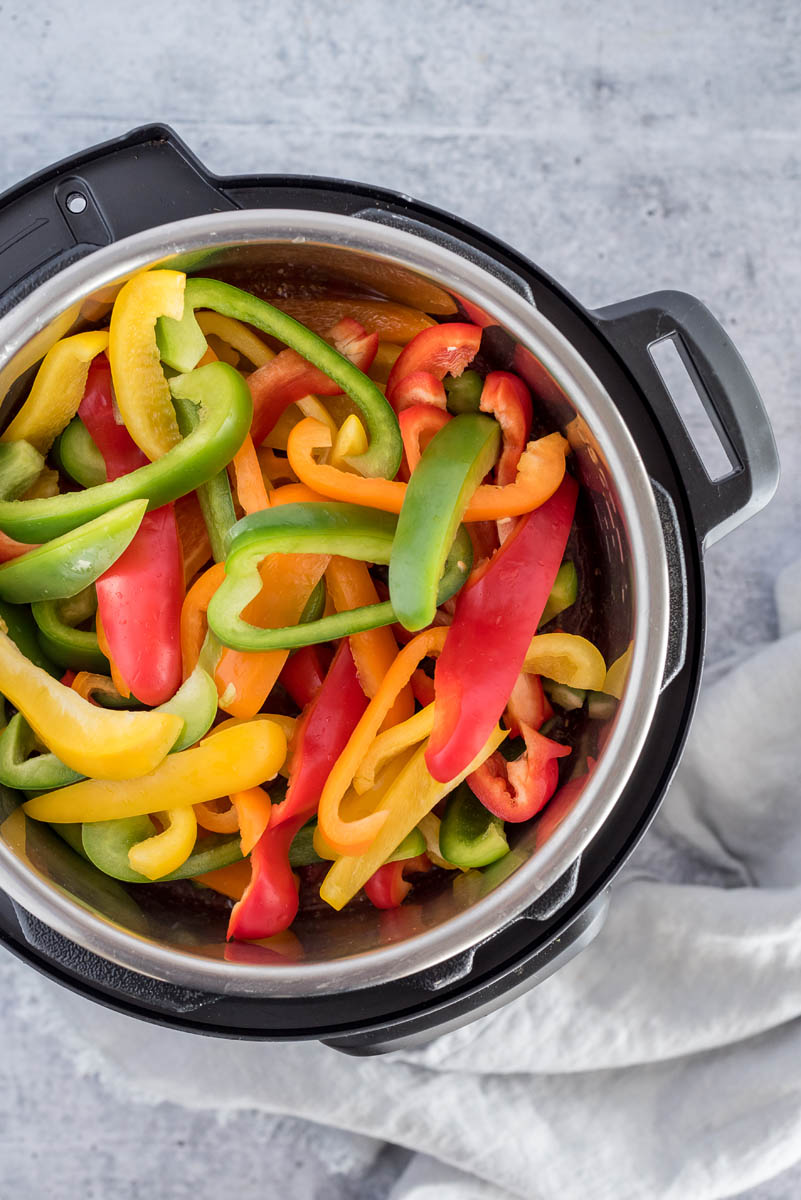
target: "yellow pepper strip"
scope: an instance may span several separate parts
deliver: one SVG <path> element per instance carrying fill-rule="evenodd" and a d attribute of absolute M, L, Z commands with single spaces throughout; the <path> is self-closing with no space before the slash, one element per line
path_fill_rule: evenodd
<path fill-rule="evenodd" d="M 60 823 L 106 820 L 161 812 L 167 803 L 171 808 L 188 807 L 248 788 L 273 777 L 285 759 L 287 747 L 283 730 L 273 722 L 252 721 L 242 723 L 206 738 L 196 746 L 169 756 L 145 777 L 114 782 L 92 778 L 36 797 L 24 805 L 27 815 L 37 820 Z M 154 716 L 142 713 L 125 715 Z"/>
<path fill-rule="evenodd" d="M 408 684 L 412 674 L 424 657 L 441 651 L 448 630 L 444 626 L 421 631 L 398 654 L 331 771 L 322 792 L 318 813 L 318 823 L 325 838 L 338 854 L 361 854 L 368 848 L 385 822 L 386 813 L 375 812 L 355 821 L 345 821 L 340 810 L 341 802 L 359 767 L 401 690 Z M 395 848 L 395 842 L 389 852 Z"/>
<path fill-rule="evenodd" d="M 111 678 L 118 692 L 123 698 L 128 699 L 131 694 L 131 690 L 114 660 L 107 640 L 99 611 L 95 614 L 95 622 L 99 648 L 109 662 Z"/>
<path fill-rule="evenodd" d="M 382 807 L 384 798 L 398 776 L 415 752 L 415 746 L 401 751 L 380 770 L 372 787 L 366 792 L 360 795 L 353 788 L 349 788 L 342 800 L 340 808 L 343 819 L 350 821 L 358 820 Z M 328 842 L 318 824 L 315 829 L 313 837 L 314 848 L 320 857 L 332 861 L 339 857 L 338 851 Z"/>
<path fill-rule="evenodd" d="M 378 346 L 376 354 L 368 372 L 369 376 L 376 381 L 385 385 L 388 380 L 392 367 L 402 351 L 403 346 L 387 341 L 381 341 Z"/>
<path fill-rule="evenodd" d="M 31 443 L 43 456 L 47 454 L 56 438 L 76 414 L 84 393 L 89 367 L 93 359 L 107 348 L 109 341 L 108 331 L 94 331 L 79 334 L 59 340 L 46 354 L 39 368 L 29 395 L 19 412 L 0 437 L 0 441 L 11 442 L 23 439 Z"/>
<path fill-rule="evenodd" d="M 227 808 L 217 808 L 215 802 L 197 804 L 193 806 L 197 825 L 210 832 L 223 833 L 231 833 L 236 831 L 239 827 L 237 810 L 230 802 Z"/>
<path fill-rule="evenodd" d="M 398 845 L 436 804 L 484 761 L 501 743 L 507 735 L 504 729 L 496 727 L 484 747 L 464 771 L 446 784 L 433 779 L 425 765 L 426 741 L 419 747 L 397 777 L 384 798 L 381 811 L 371 815 L 383 818 L 379 831 L 367 850 L 354 856 L 344 856 L 336 860 L 326 876 L 320 890 L 320 897 L 336 910 L 343 908 L 387 859 Z"/>
<path fill-rule="evenodd" d="M 254 625 L 266 628 L 279 628 L 296 624 L 311 593 L 326 569 L 330 557 L 323 555 L 274 553 L 262 560 L 259 570 L 263 583 L 262 589 L 244 609 L 243 616 Z M 288 656 L 288 650 L 249 652 L 223 647 L 214 674 L 221 707 L 232 715 L 247 718 L 253 717 L 263 706 Z"/>
<path fill-rule="evenodd" d="M 198 311 L 195 316 L 204 335 L 214 335 L 233 348 L 257 368 L 263 366 L 276 355 L 250 328 L 238 320 L 210 311 Z"/>
<path fill-rule="evenodd" d="M 534 635 L 527 651 L 523 667 L 524 672 L 539 675 L 571 687 L 598 691 L 603 689 L 607 674 L 606 665 L 600 651 L 588 640 L 580 636 L 561 632 Z"/>
<path fill-rule="evenodd" d="M 47 352 L 73 328 L 81 315 L 81 304 L 74 304 L 29 339 L 25 346 L 0 369 L 0 401 L 4 398 L 12 385 L 34 365 L 45 357 Z"/>
<path fill-rule="evenodd" d="M 290 746 L 296 725 L 298 719 L 282 714 L 259 712 L 249 720 L 256 721 L 270 721 L 276 724 L 283 730 L 288 746 Z M 228 717 L 208 732 L 207 739 L 226 729 L 245 723 L 245 719 L 238 717 Z M 279 774 L 288 778 L 292 755 L 290 750 L 285 761 L 278 769 Z"/>
<path fill-rule="evenodd" d="M 368 440 L 362 423 L 355 414 L 350 414 L 341 425 L 334 440 L 329 460 L 330 465 L 340 470 L 349 470 L 346 459 L 350 455 L 356 456 L 365 453 L 368 447 Z"/>
<path fill-rule="evenodd" d="M 295 426 L 289 434 L 287 449 L 290 464 L 301 481 L 329 498 L 359 504 L 399 514 L 407 491 L 405 482 L 380 478 L 365 478 L 341 471 L 328 464 L 315 462 L 314 451 L 327 450 L 332 446 L 331 433 L 321 424 L 307 418 Z M 521 457 L 515 482 L 504 486 L 480 485 L 472 497 L 464 516 L 464 521 L 496 520 L 529 512 L 543 504 L 557 489 L 565 473 L 565 456 L 569 449 L 567 441 L 557 432 L 528 443 Z"/>
<path fill-rule="evenodd" d="M 434 704 L 432 703 L 404 721 L 386 730 L 377 737 L 359 767 L 353 781 L 354 790 L 361 795 L 374 785 L 376 774 L 388 760 L 409 747 L 415 745 L 430 736 L 434 719 Z"/>
<path fill-rule="evenodd" d="M 132 869 L 152 880 L 161 878 L 182 865 L 193 850 L 197 835 L 197 822 L 192 806 L 171 808 L 157 815 L 165 826 L 162 831 L 132 846 L 128 853 L 128 860 Z"/>
<path fill-rule="evenodd" d="M 594 690 L 601 690 L 621 700 L 627 679 L 633 652 L 633 642 L 630 642 L 625 652 L 611 664 L 602 685 Z"/>
<path fill-rule="evenodd" d="M 328 498 L 299 483 L 290 483 L 275 489 L 270 495 L 271 508 L 285 504 L 307 502 L 327 502 Z"/>
<path fill-rule="evenodd" d="M 338 425 L 322 402 L 312 394 L 290 405 L 281 415 L 272 430 L 263 441 L 263 446 L 286 451 L 291 432 L 304 418 L 313 419 L 325 426 L 330 435 L 330 441 L 325 445 L 331 445 L 338 432 Z"/>
<path fill-rule="evenodd" d="M 150 460 L 158 459 L 181 440 L 170 392 L 162 367 L 156 340 L 155 324 L 159 317 L 166 316 L 179 320 L 184 310 L 185 274 L 170 269 L 138 273 L 124 284 L 115 301 L 110 320 L 108 354 L 117 405 L 125 425 L 132 438 Z"/>
<path fill-rule="evenodd" d="M 5 632 L 0 632 L 0 693 L 19 709 L 42 742 L 65 764 L 81 774 L 104 780 L 129 780 L 149 773 L 165 758 L 184 727 L 183 719 L 177 715 L 160 712 L 108 710 L 90 704 L 70 688 L 63 685 L 27 659 Z"/>
<path fill-rule="evenodd" d="M 350 646 L 360 683 L 366 696 L 371 699 L 376 693 L 398 653 L 398 648 L 390 626 L 350 635 Z M 379 603 L 379 597 L 365 563 L 335 555 L 330 561 L 326 573 L 327 594 L 337 612 L 349 611 L 364 606 Z M 386 725 L 395 725 L 406 720 L 414 712 L 414 699 L 411 689 L 408 685 L 401 690 L 386 718 Z"/>

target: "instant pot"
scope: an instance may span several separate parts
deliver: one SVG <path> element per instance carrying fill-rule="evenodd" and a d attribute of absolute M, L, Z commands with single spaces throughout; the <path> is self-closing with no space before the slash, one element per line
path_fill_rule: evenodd
<path fill-rule="evenodd" d="M 351 1053 L 371 1053 L 420 1043 L 497 1008 L 549 975 L 595 937 L 605 918 L 610 883 L 653 818 L 680 756 L 697 697 L 704 649 L 704 548 L 764 506 L 779 480 L 777 454 L 764 408 L 746 368 L 724 330 L 699 301 L 676 291 L 660 292 L 588 312 L 536 266 L 480 229 L 410 198 L 361 184 L 311 177 L 214 178 L 168 128 L 152 125 L 61 162 L 0 196 L 0 379 L 4 422 L 24 393 L 37 364 L 55 339 L 104 319 L 119 285 L 134 272 L 155 264 L 231 279 L 266 296 L 371 295 L 422 308 L 439 320 L 470 319 L 483 325 L 482 353 L 490 366 L 515 370 L 529 382 L 545 427 L 566 433 L 583 493 L 579 515 L 585 624 L 610 661 L 632 646 L 628 680 L 616 716 L 604 725 L 580 719 L 573 730 L 575 771 L 537 821 L 516 829 L 510 854 L 479 876 L 461 877 L 389 913 L 354 904 L 340 914 L 312 908 L 301 914 L 286 945 L 225 944 L 225 917 L 215 896 L 191 885 L 122 886 L 95 871 L 46 827 L 27 820 L 6 793 L 0 830 L 0 937 L 11 951 L 58 982 L 119 1011 L 184 1030 L 252 1039 L 317 1039 Z M 717 431 L 730 466 L 721 478 L 710 478 L 652 356 L 653 345 L 671 338 Z"/>

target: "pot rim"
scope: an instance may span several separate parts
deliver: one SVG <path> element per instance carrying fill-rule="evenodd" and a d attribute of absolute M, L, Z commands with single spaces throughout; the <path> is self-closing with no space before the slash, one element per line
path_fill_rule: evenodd
<path fill-rule="evenodd" d="M 400 942 L 331 961 L 287 966 L 226 963 L 160 945 L 94 915 L 65 893 L 32 872 L 0 841 L 0 885 L 21 905 L 59 933 L 112 963 L 176 985 L 230 995 L 286 997 L 335 993 L 383 984 L 430 968 L 476 947 L 518 916 L 573 864 L 607 819 L 630 776 L 648 733 L 661 687 L 668 639 L 669 603 L 667 563 L 660 520 L 647 471 L 625 423 L 603 385 L 570 342 L 537 310 L 527 286 L 520 280 L 522 295 L 492 270 L 492 260 L 482 263 L 471 247 L 465 247 L 466 258 L 438 240 L 427 240 L 424 227 L 400 228 L 396 217 L 369 209 L 369 218 L 305 209 L 247 209 L 203 215 L 152 228 L 95 251 L 39 285 L 0 320 L 0 370 L 40 330 L 95 289 L 120 281 L 135 271 L 196 250 L 272 242 L 327 244 L 369 254 L 418 272 L 486 309 L 542 363 L 580 414 L 604 455 L 616 488 L 631 551 L 634 620 L 633 653 L 628 680 L 611 735 L 575 807 L 541 848 L 482 900 L 431 929 Z"/>

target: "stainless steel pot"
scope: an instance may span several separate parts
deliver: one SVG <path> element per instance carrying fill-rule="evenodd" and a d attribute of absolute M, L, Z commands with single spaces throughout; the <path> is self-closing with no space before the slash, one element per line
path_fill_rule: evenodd
<path fill-rule="evenodd" d="M 528 274 L 459 233 L 455 235 L 399 197 L 339 207 L 305 192 L 303 206 L 280 207 L 280 185 L 266 207 L 230 207 L 231 183 L 202 176 L 228 211 L 213 211 L 164 222 L 112 241 L 101 186 L 83 162 L 33 181 L 71 221 L 72 237 L 82 214 L 106 243 L 65 266 L 58 259 L 39 265 L 8 290 L 0 325 L 0 394 L 7 393 L 4 419 L 24 390 L 34 365 L 56 338 L 102 319 L 121 283 L 135 272 L 160 263 L 195 273 L 252 273 L 277 289 L 298 277 L 346 288 L 358 285 L 398 301 L 422 286 L 436 288 L 490 327 L 483 343 L 498 366 L 511 366 L 530 382 L 548 427 L 561 429 L 570 440 L 575 473 L 583 484 L 585 537 L 594 549 L 597 636 L 610 658 L 634 643 L 628 682 L 617 716 L 603 733 L 596 765 L 583 784 L 551 802 L 551 817 L 523 828 L 508 860 L 487 872 L 479 893 L 449 888 L 426 901 L 404 932 L 367 909 L 302 917 L 296 927 L 305 952 L 299 961 L 226 962 L 221 924 L 202 912 L 139 905 L 127 892 L 72 864 L 57 840 L 17 815 L 0 827 L 0 887 L 27 914 L 104 963 L 204 995 L 272 999 L 352 995 L 427 976 L 450 983 L 473 970 L 475 951 L 529 913 L 548 890 L 563 905 L 575 893 L 582 856 L 613 822 L 645 752 L 654 756 L 654 717 L 667 689 L 693 662 L 680 743 L 697 686 L 703 635 L 694 614 L 702 584 L 693 553 L 764 505 L 776 486 L 777 460 L 766 416 L 745 368 L 722 329 L 697 300 L 667 292 L 593 315 L 595 338 L 613 365 L 647 381 L 646 404 L 659 391 L 662 454 L 673 452 L 684 488 L 681 495 L 655 478 L 644 453 L 654 435 L 600 374 L 587 351 L 588 334 L 575 335 L 548 311 Z M 647 357 L 657 312 L 663 336 L 677 336 L 705 401 L 722 426 L 734 465 L 726 479 L 709 480 Z M 564 940 L 576 947 L 597 927 L 605 906 L 603 886 L 591 898 L 594 904 Z M 20 212 L 18 193 L 0 209 L 0 242 L 4 215 Z M 588 722 L 577 734 L 585 755 L 595 734 Z M 111 147 L 90 154 L 108 172 Z M 696 546 L 687 554 L 687 498 Z M 661 775 L 671 772 L 679 753 L 672 743 Z M 174 139 L 182 169 L 188 154 Z M 0 244 L 0 293 L 4 262 Z"/>

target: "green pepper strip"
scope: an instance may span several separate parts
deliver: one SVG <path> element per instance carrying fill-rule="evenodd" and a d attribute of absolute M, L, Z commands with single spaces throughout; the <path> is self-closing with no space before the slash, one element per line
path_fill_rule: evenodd
<path fill-rule="evenodd" d="M 59 599 L 74 596 L 100 577 L 120 556 L 135 536 L 147 508 L 146 499 L 136 499 L 120 505 L 78 528 L 60 536 L 17 558 L 0 565 L 0 597 L 13 603 L 28 603 L 45 599 Z"/>
<path fill-rule="evenodd" d="M 445 560 L 451 550 L 456 532 L 472 495 L 494 463 L 500 447 L 501 428 L 493 418 L 479 414 L 463 414 L 455 417 L 437 433 L 428 445 L 410 478 L 399 517 L 389 570 L 390 599 L 402 624 L 410 631 L 420 630 L 433 621 L 438 601 L 437 591 Z"/>
<path fill-rule="evenodd" d="M 201 419 L 197 428 L 159 459 L 114 480 L 82 491 L 34 500 L 0 501 L 0 528 L 10 536 L 22 541 L 43 542 L 67 532 L 127 501 L 146 498 L 150 509 L 157 508 L 188 493 L 214 477 L 231 459 L 244 441 L 252 418 L 252 400 L 246 384 L 239 373 L 227 364 L 216 361 L 169 381 L 174 396 L 190 400 L 201 407 Z"/>
<path fill-rule="evenodd" d="M 0 500 L 12 500 L 24 493 L 38 478 L 44 466 L 44 457 L 28 441 L 20 440 L 12 443 L 0 443 Z"/>
<path fill-rule="evenodd" d="M 63 673 L 56 664 L 47 656 L 39 642 L 36 624 L 28 607 L 9 604 L 0 599 L 0 619 L 5 625 L 9 636 L 25 656 L 35 665 L 57 678 Z"/>
<path fill-rule="evenodd" d="M 70 769 L 52 752 L 29 757 L 36 746 L 36 736 L 22 715 L 17 713 L 0 734 L 0 782 L 17 789 L 37 792 L 51 790 L 82 780 L 86 777 Z M 211 726 L 217 711 L 217 691 L 213 680 L 207 672 L 198 666 L 170 700 L 154 711 L 175 713 L 184 719 L 184 728 L 169 753 L 175 753 L 193 745 L 202 738 Z"/>
<path fill-rule="evenodd" d="M 94 631 L 86 631 L 74 628 L 62 619 L 59 602 L 52 600 L 44 600 L 31 604 L 31 610 L 39 631 L 38 636 L 42 648 L 56 664 L 77 671 L 87 671 L 105 674 L 109 672 L 109 663 L 99 646 L 97 635 Z"/>
<path fill-rule="evenodd" d="M 339 385 L 360 411 L 369 437 L 369 448 L 364 454 L 347 459 L 347 463 L 363 475 L 393 479 L 401 462 L 403 446 L 396 415 L 376 384 L 320 337 L 286 314 L 264 301 L 221 281 L 205 278 L 190 278 L 186 282 L 185 305 L 194 309 L 206 308 L 247 323 L 275 337 L 301 355 Z"/>
<path fill-rule="evenodd" d="M 127 852 L 136 844 L 157 833 L 155 825 L 147 815 L 84 824 L 82 838 L 84 851 L 91 862 L 107 875 L 126 882 L 147 884 L 154 882 L 130 868 Z M 188 878 L 230 865 L 242 859 L 239 835 L 212 835 L 201 840 L 183 864 L 175 870 L 155 882 L 162 882 Z"/>
<path fill-rule="evenodd" d="M 330 640 L 394 623 L 398 617 L 390 601 L 338 613 L 309 623 L 278 629 L 260 629 L 246 622 L 240 614 L 263 586 L 258 565 L 268 553 L 326 553 L 379 564 L 390 563 L 397 518 L 390 514 L 346 503 L 295 503 L 251 514 L 236 524 L 224 580 L 210 601 L 207 616 L 210 629 L 225 644 L 239 650 L 289 649 Z M 472 547 L 466 529 L 459 528 L 439 583 L 438 603 L 443 603 L 464 584 L 472 565 Z"/>
<path fill-rule="evenodd" d="M 97 486 L 107 481 L 107 472 L 104 458 L 82 420 L 76 416 L 59 436 L 55 443 L 51 452 L 61 470 L 84 488 Z"/>
<path fill-rule="evenodd" d="M 224 467 L 210 480 L 197 488 L 197 496 L 209 537 L 213 557 L 216 562 L 224 562 L 230 547 L 231 531 L 237 520 L 227 471 Z M 185 398 L 174 396 L 174 404 L 179 431 L 186 438 L 199 424 L 198 408 Z"/>
<path fill-rule="evenodd" d="M 439 843 L 441 856 L 456 866 L 466 869 L 482 867 L 498 860 L 508 852 L 509 848 L 504 829 L 504 822 L 489 812 L 477 798 L 465 781 L 448 798 L 446 810 L 439 830 Z"/>

